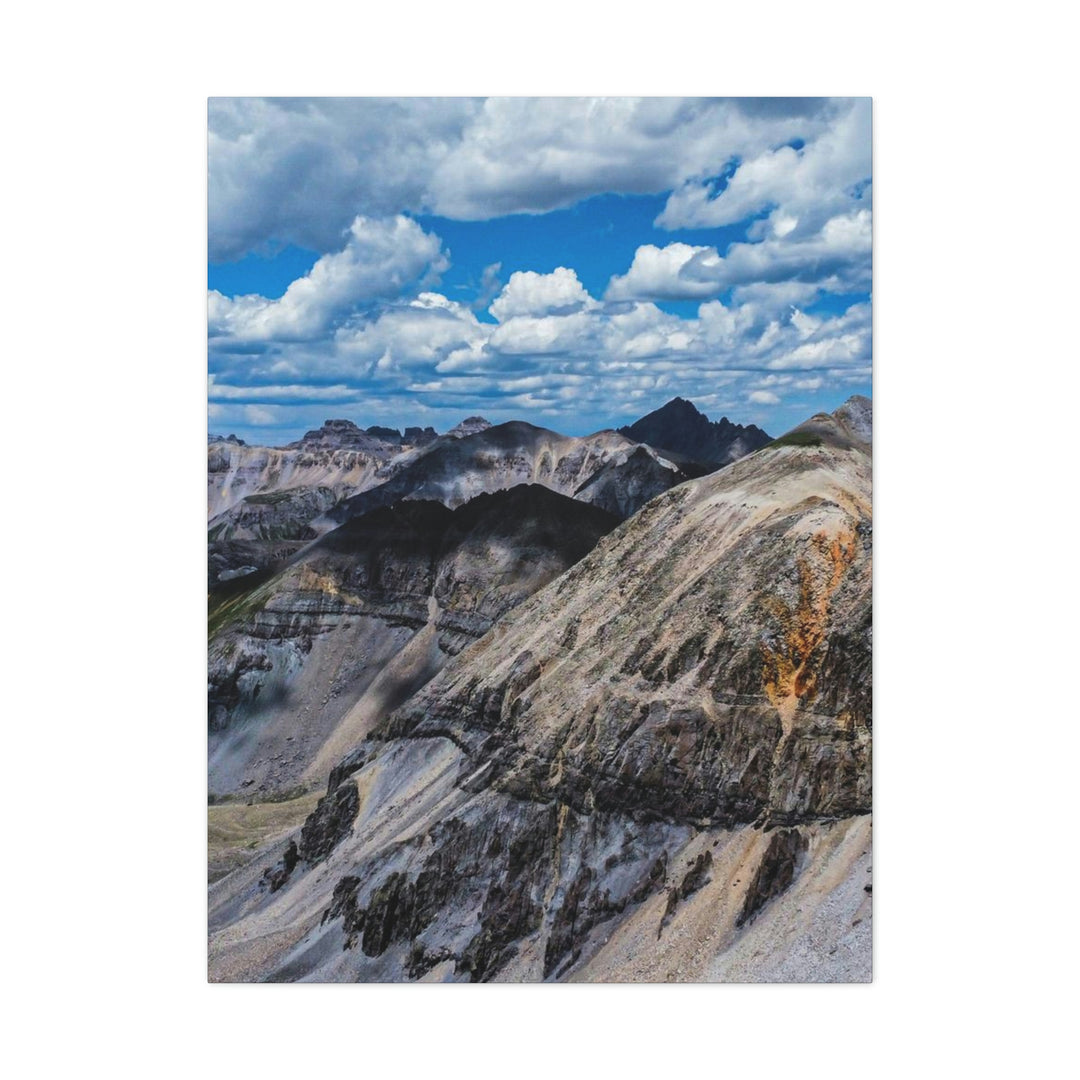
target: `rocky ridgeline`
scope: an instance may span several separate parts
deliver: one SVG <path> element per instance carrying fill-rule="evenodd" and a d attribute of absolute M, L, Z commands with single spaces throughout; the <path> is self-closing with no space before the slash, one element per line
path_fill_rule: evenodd
<path fill-rule="evenodd" d="M 703 470 L 690 467 L 686 470 L 609 430 L 584 437 L 570 437 L 517 420 L 503 424 L 486 426 L 455 438 L 445 437 L 415 459 L 403 462 L 384 482 L 343 501 L 328 514 L 335 522 L 407 499 L 431 499 L 454 508 L 483 493 L 523 484 L 540 484 L 552 490 L 626 518 L 649 499 Z"/>
<path fill-rule="evenodd" d="M 871 526 L 869 459 L 850 450 L 778 451 L 663 495 L 562 578 L 471 652 L 472 663 L 448 669 L 389 721 L 385 737 L 413 737 L 444 730 L 488 768 L 487 783 L 517 797 L 556 799 L 579 810 L 606 809 L 685 821 L 744 823 L 760 820 L 787 822 L 869 811 Z M 807 500 L 801 495 L 811 485 L 822 493 Z M 722 496 L 737 491 L 738 504 Z"/>
<path fill-rule="evenodd" d="M 376 425 L 363 430 L 347 419 L 332 419 L 326 421 L 321 428 L 309 431 L 300 440 L 287 445 L 286 449 L 354 449 L 375 452 L 389 448 L 401 448 L 405 446 L 426 446 L 439 437 L 433 428 L 407 427 L 402 435 L 400 430 Z"/>

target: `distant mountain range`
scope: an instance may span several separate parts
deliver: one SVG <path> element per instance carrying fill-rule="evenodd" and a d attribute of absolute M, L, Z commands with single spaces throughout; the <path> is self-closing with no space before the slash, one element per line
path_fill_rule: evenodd
<path fill-rule="evenodd" d="M 520 483 L 537 483 L 625 517 L 666 488 L 741 457 L 769 440 L 757 427 L 710 422 L 689 403 L 678 398 L 619 432 L 609 430 L 582 437 L 567 436 L 520 421 L 494 426 L 482 417 L 472 416 L 441 437 L 432 428 L 408 427 L 404 431 L 376 426 L 363 429 L 346 419 L 332 420 L 282 448 L 248 446 L 234 436 L 210 438 L 208 467 L 210 535 L 214 541 L 307 540 L 348 517 L 402 499 L 434 499 L 452 507 L 484 491 L 502 490 Z"/>

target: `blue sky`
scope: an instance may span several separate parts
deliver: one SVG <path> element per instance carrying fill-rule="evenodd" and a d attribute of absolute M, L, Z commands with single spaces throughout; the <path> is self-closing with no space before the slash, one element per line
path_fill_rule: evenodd
<path fill-rule="evenodd" d="M 331 415 L 370 424 L 450 426 L 477 412 L 495 422 L 518 417 L 574 435 L 629 422 L 678 394 L 711 416 L 758 424 L 774 435 L 856 393 L 870 394 L 870 105 L 868 99 L 516 99 L 213 99 L 209 107 L 209 429 L 272 445 L 288 442 Z"/>

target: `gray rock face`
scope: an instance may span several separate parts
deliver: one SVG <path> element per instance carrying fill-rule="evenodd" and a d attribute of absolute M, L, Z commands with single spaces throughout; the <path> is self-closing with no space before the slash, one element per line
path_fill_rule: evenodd
<path fill-rule="evenodd" d="M 239 503 L 211 519 L 208 525 L 208 538 L 210 542 L 237 540 L 314 540 L 319 534 L 311 523 L 336 504 L 341 496 L 331 486 L 315 486 L 294 488 L 247 496 Z"/>
<path fill-rule="evenodd" d="M 269 496 L 279 492 L 324 487 L 332 490 L 339 499 L 380 481 L 379 471 L 399 450 L 377 440 L 370 440 L 370 445 L 363 449 L 331 446 L 295 446 L 291 448 L 254 447 L 222 442 L 212 443 L 208 448 L 208 515 L 211 520 L 250 497 Z"/>
<path fill-rule="evenodd" d="M 619 454 L 600 467 L 593 475 L 574 491 L 574 497 L 604 509 L 623 519 L 629 517 L 648 501 L 687 479 L 707 471 L 687 462 L 677 464 L 662 458 L 645 446 L 638 446 L 627 454 Z"/>
<path fill-rule="evenodd" d="M 860 442 L 868 446 L 872 443 L 872 405 L 870 399 L 860 395 L 855 395 L 848 399 L 833 415 L 836 420 L 850 436 L 854 442 Z"/>
<path fill-rule="evenodd" d="M 229 591 L 237 588 L 234 582 L 255 572 L 272 572 L 279 569 L 305 545 L 305 541 L 230 541 L 211 541 L 208 553 L 208 590 L 211 608 L 221 602 Z M 250 580 L 243 587 L 250 587 Z"/>
<path fill-rule="evenodd" d="M 871 462 L 865 440 L 852 438 L 845 417 L 815 418 L 817 442 L 776 443 L 719 472 L 687 482 L 653 499 L 565 573 L 510 611 L 341 755 L 328 781 L 327 810 L 309 820 L 309 834 L 325 838 L 270 900 L 253 869 L 242 868 L 214 885 L 211 895 L 211 978 L 251 980 L 733 980 L 869 978 L 871 739 Z"/>
<path fill-rule="evenodd" d="M 429 426 L 424 428 L 416 427 L 406 427 L 404 433 L 402 441 L 406 444 L 418 447 L 422 447 L 434 442 L 438 435 L 432 427 Z"/>

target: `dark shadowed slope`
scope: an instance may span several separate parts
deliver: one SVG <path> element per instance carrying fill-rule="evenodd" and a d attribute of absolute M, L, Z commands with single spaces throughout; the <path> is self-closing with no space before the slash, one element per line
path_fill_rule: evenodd
<path fill-rule="evenodd" d="M 436 673 L 449 657 L 487 631 L 493 620 L 582 558 L 618 521 L 613 515 L 533 485 L 478 498 L 453 511 L 438 503 L 413 501 L 377 510 L 334 530 L 275 575 L 231 580 L 211 594 L 211 635 L 209 655 L 210 791 L 216 795 L 242 792 L 262 798 L 325 779 L 333 762 L 378 720 Z"/>

